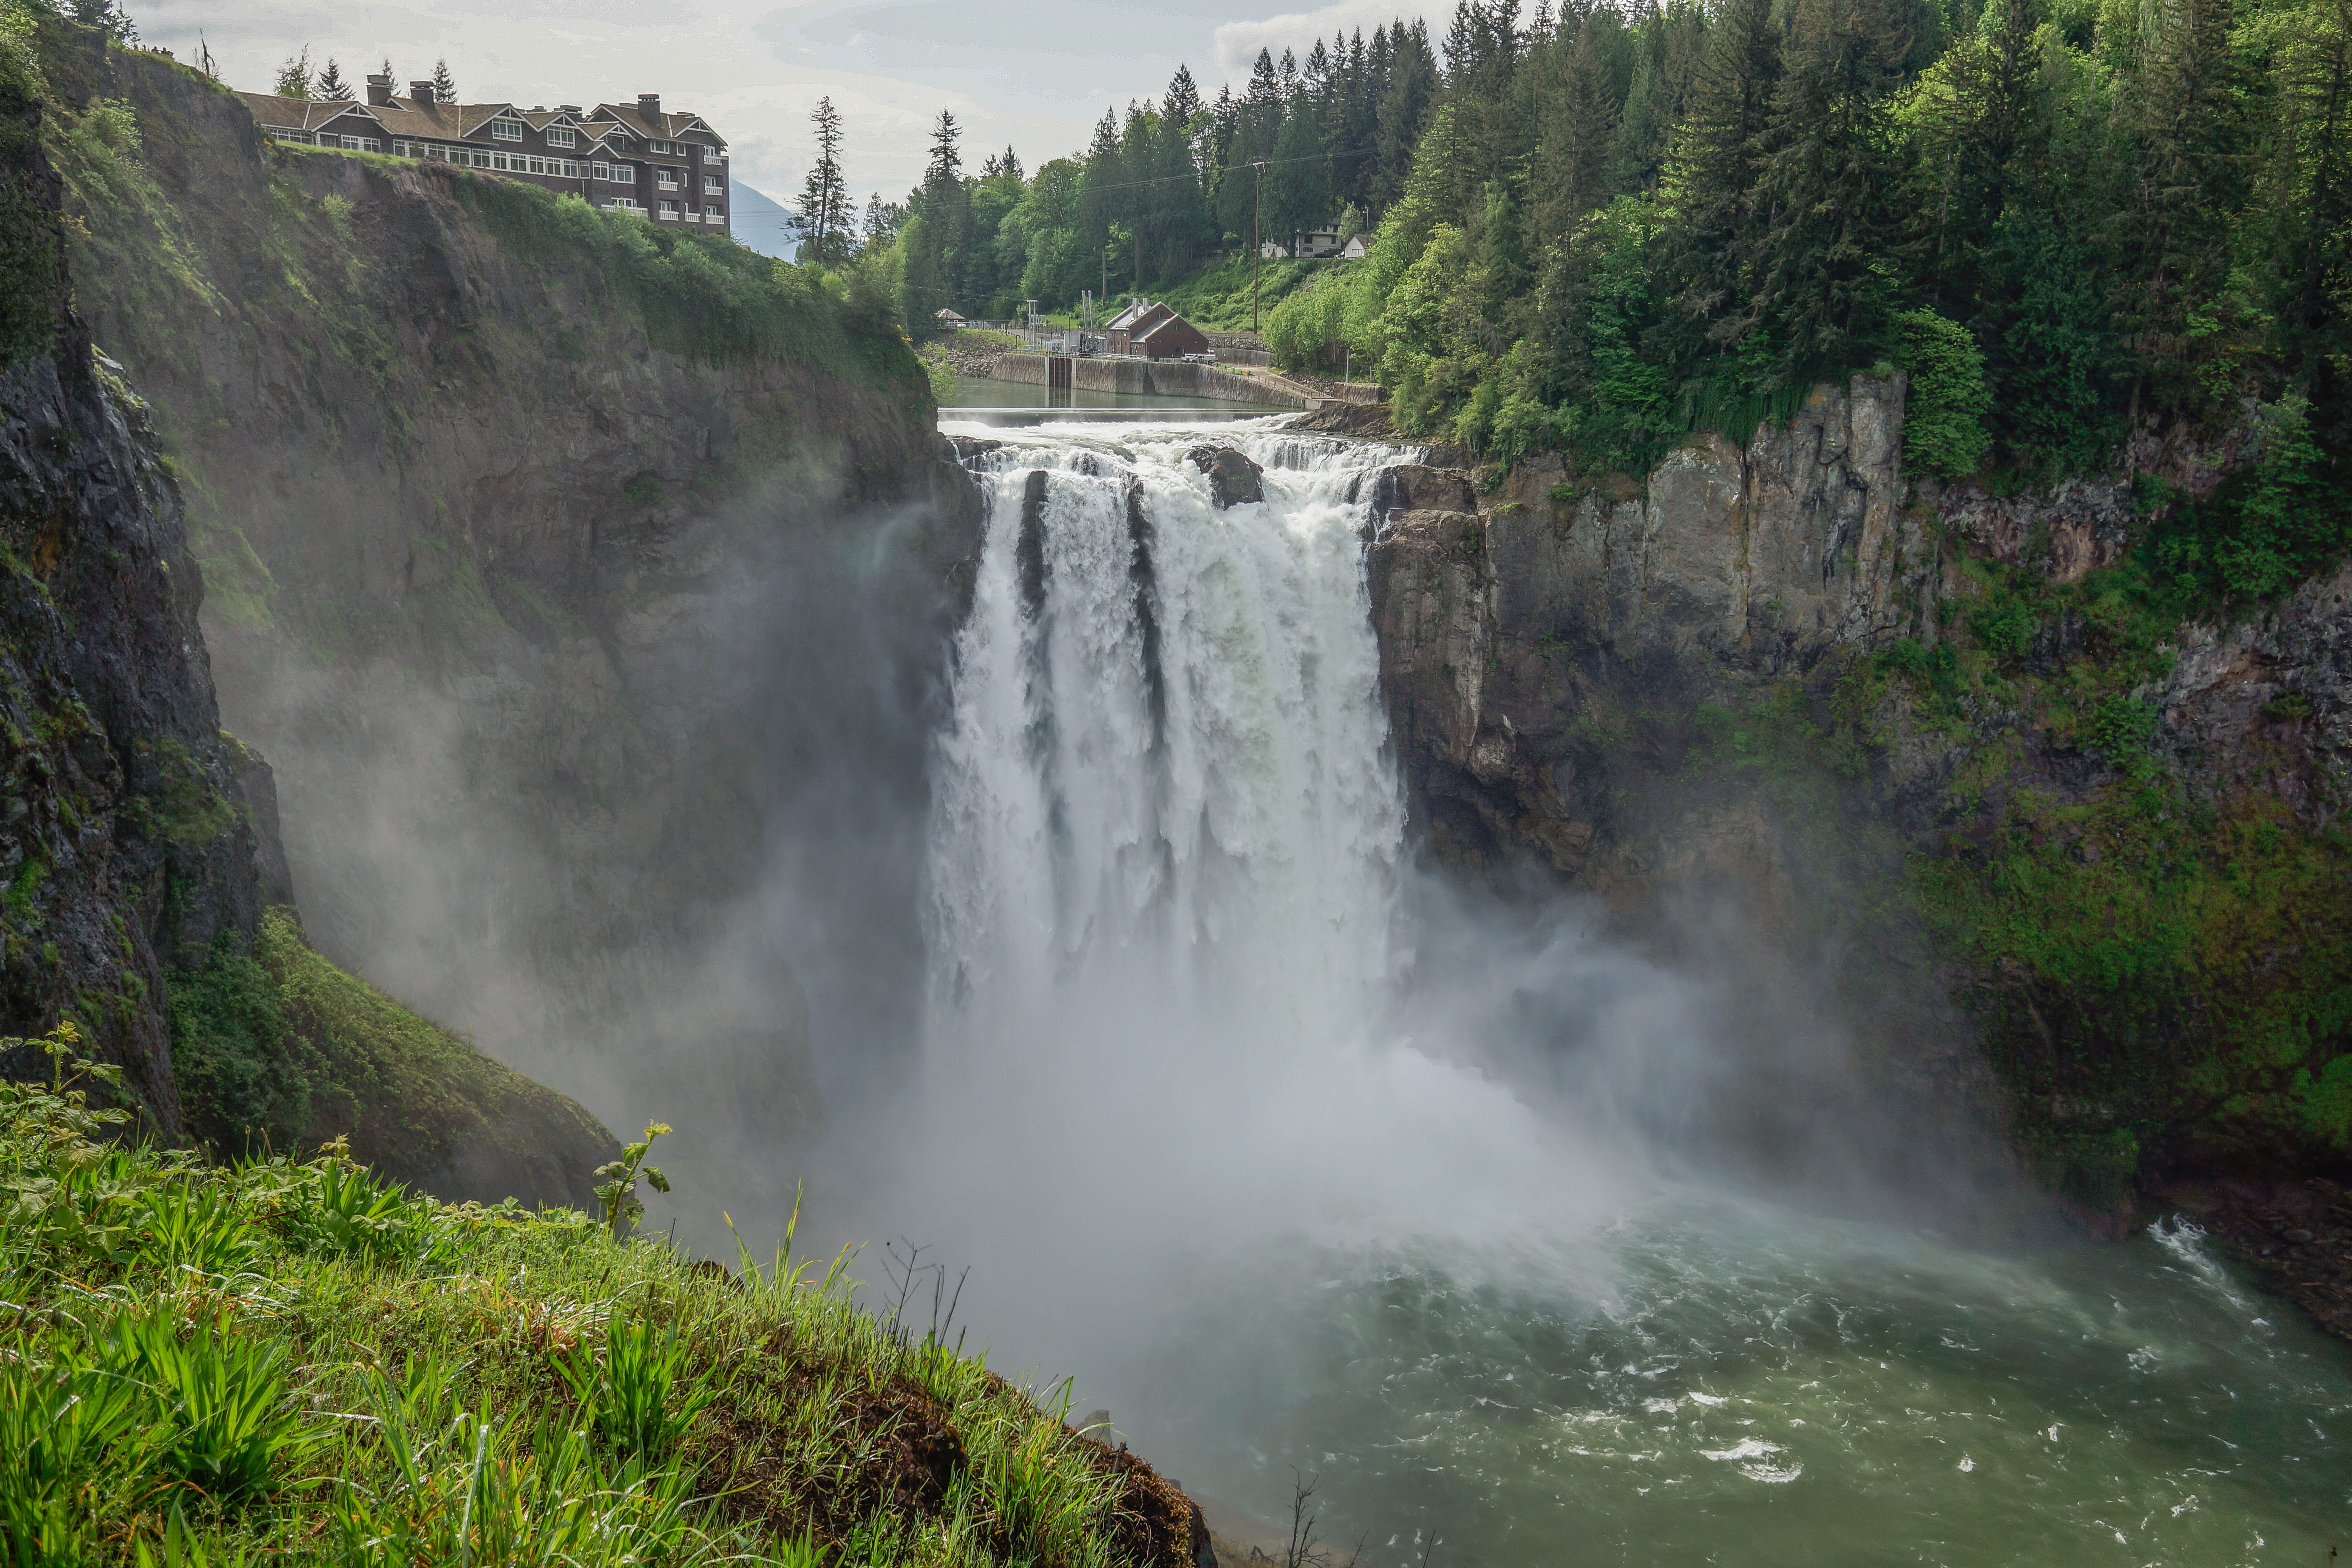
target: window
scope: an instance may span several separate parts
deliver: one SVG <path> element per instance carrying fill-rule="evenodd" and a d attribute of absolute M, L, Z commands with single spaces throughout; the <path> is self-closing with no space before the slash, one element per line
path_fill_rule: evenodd
<path fill-rule="evenodd" d="M 363 138 L 352 135 L 341 135 L 340 139 L 341 149 L 375 153 L 381 150 L 381 141 L 373 138 Z"/>
<path fill-rule="evenodd" d="M 492 120 L 489 128 L 494 139 L 507 141 L 521 141 L 523 133 L 523 124 L 520 121 L 502 117 Z"/>
<path fill-rule="evenodd" d="M 724 188 L 724 181 L 719 175 L 706 174 L 703 182 L 703 188 L 707 194 L 721 193 Z"/>
<path fill-rule="evenodd" d="M 675 219 L 678 215 L 678 205 L 675 200 L 665 200 L 659 201 L 659 210 L 662 217 Z"/>
<path fill-rule="evenodd" d="M 416 156 L 413 143 L 404 139 L 395 139 L 393 143 L 394 155 L 405 158 Z"/>
<path fill-rule="evenodd" d="M 716 204 L 707 204 L 703 209 L 706 221 L 715 222 L 723 220 L 724 216 L 722 207 Z"/>
<path fill-rule="evenodd" d="M 610 209 L 635 212 L 644 211 L 633 197 L 623 195 L 615 195 L 607 199 L 604 205 Z"/>
<path fill-rule="evenodd" d="M 550 146 L 569 148 L 576 145 L 575 132 L 571 128 L 558 127 L 550 127 L 546 132 L 546 141 Z"/>

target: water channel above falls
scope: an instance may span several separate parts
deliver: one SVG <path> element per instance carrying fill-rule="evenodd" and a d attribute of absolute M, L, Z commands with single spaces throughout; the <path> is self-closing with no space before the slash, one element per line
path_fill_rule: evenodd
<path fill-rule="evenodd" d="M 942 419 L 992 426 L 1026 426 L 1071 420 L 1096 422 L 1213 422 L 1262 417 L 1283 411 L 1268 405 L 1074 389 L 1055 391 L 1039 385 L 960 375 L 942 410 Z"/>
<path fill-rule="evenodd" d="M 1001 443 L 971 459 L 989 502 L 988 537 L 936 764 L 929 866 L 929 1021 L 922 1096 L 892 1127 L 905 1182 L 870 1217 L 877 1234 L 919 1234 L 971 1270 L 961 1320 L 1008 1374 L 1073 1374 L 1076 1411 L 1107 1405 L 1119 1434 L 1210 1504 L 1222 1532 L 1286 1519 L 1294 1475 L 1318 1476 L 1321 1533 L 1370 1565 L 1440 1564 L 2321 1564 L 2352 1539 L 2352 1354 L 2231 1275 L 2187 1226 L 2122 1243 L 1978 1248 L 1902 1225 L 1839 1218 L 1673 1173 L 1623 1114 L 1627 1084 L 1669 1102 L 1709 1051 L 1715 993 L 1543 911 L 1475 914 L 1418 882 L 1380 698 L 1362 551 L 1372 469 L 1406 453 L 1282 433 L 1281 422 L 983 428 L 948 410 L 942 428 Z M 1615 1091 L 1554 1112 L 1468 1058 L 1512 987 L 1545 992 L 1539 1047 L 1571 1051 Z M 1265 500 L 1219 510 L 1192 447 L 1232 445 L 1263 466 Z"/>

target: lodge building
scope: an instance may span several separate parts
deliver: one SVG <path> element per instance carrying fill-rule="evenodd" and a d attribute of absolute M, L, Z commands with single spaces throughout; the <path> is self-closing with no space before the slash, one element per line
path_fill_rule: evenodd
<path fill-rule="evenodd" d="M 658 94 L 641 94 L 634 104 L 520 108 L 511 103 L 457 104 L 438 102 L 430 81 L 412 82 L 407 97 L 395 95 L 389 76 L 369 76 L 366 101 L 289 99 L 269 94 L 238 93 L 266 134 L 275 141 L 428 160 L 493 172 L 655 220 L 731 233 L 727 145 L 698 115 L 663 111 Z"/>

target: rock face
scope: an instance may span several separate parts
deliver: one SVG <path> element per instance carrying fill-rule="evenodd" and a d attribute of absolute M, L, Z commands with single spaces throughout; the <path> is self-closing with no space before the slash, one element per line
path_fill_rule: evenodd
<path fill-rule="evenodd" d="M 2319 1177 L 2352 1163 L 2352 1059 L 2334 1001 L 2352 980 L 2352 864 L 2335 835 L 2352 795 L 2352 566 L 2222 626 L 2132 623 L 2108 600 L 2065 594 L 2130 546 L 2129 473 L 2017 497 L 1906 480 L 1901 465 L 1902 381 L 1818 387 L 1790 428 L 1688 439 L 1645 478 L 1568 476 L 1556 458 L 1531 462 L 1482 496 L 1456 471 L 1400 466 L 1381 481 L 1369 580 L 1391 720 L 1414 815 L 1435 858 L 1475 877 L 1532 859 L 1664 949 L 1698 956 L 1748 997 L 1750 1017 L 1784 1006 L 1901 1103 L 1959 1108 L 1990 1126 L 2095 1229 L 2128 1223 L 2136 1198 L 2182 1174 Z M 2231 448 L 2175 436 L 2135 441 L 2128 460 L 2192 490 L 2211 489 Z M 1776 1068 L 1754 1102 L 1833 1094 L 1836 1079 Z M 1874 1154 L 1892 1171 L 1923 1157 L 1895 1143 Z"/>
<path fill-rule="evenodd" d="M 1559 870 L 1580 870 L 1593 842 L 1599 800 L 1573 784 L 1578 725 L 1601 702 L 1652 693 L 1696 704 L 1713 682 L 1752 683 L 1810 666 L 1833 646 L 1869 647 L 1907 634 L 1932 639 L 1941 554 L 1927 513 L 1905 508 L 1899 454 L 1903 382 L 1855 379 L 1848 388 L 1818 387 L 1789 429 L 1762 431 L 1745 451 L 1719 436 L 1694 437 L 1638 487 L 1619 476 L 1571 484 L 1556 458 L 1522 468 L 1484 507 L 1465 476 L 1451 470 L 1392 468 L 1382 481 L 1372 585 L 1393 712 L 1415 794 L 1453 835 L 1535 843 Z"/>
<path fill-rule="evenodd" d="M 97 353 L 68 298 L 58 182 L 39 152 L 37 109 L 0 59 L 0 202 L 44 245 L 15 248 L 0 287 L 13 305 L 0 363 L 0 715 L 5 717 L 5 808 L 0 808 L 1 1034 L 30 1037 L 70 1018 L 100 1057 L 121 1064 L 145 1136 L 215 1144 L 238 1130 L 218 1100 L 273 1104 L 281 1150 L 349 1134 L 361 1159 L 446 1197 L 586 1203 L 593 1167 L 616 1149 L 608 1132 L 575 1103 L 513 1073 L 318 958 L 301 935 L 278 834 L 273 773 L 259 753 L 223 729 L 199 614 L 206 585 L 189 545 L 179 481 L 120 364 Z M 47 1070 L 20 1053 L 0 1059 L 0 1071 Z"/>
<path fill-rule="evenodd" d="M 238 101 L 152 56 L 85 46 L 52 72 L 68 115 L 121 103 L 137 117 L 144 210 L 84 209 L 83 299 L 100 341 L 134 372 L 190 480 L 192 531 L 216 591 L 206 610 L 228 722 L 273 758 L 290 873 L 321 950 L 618 1121 L 693 1123 L 709 1149 L 804 1128 L 820 1111 L 811 1040 L 832 1028 L 850 1060 L 911 1028 L 925 752 L 950 626 L 960 616 L 977 546 L 978 499 L 934 427 L 926 382 L 894 329 L 815 298 L 749 310 L 707 279 L 697 239 L 674 257 L 627 229 L 486 175 L 267 147 Z M 58 154 L 99 158 L 78 135 Z"/>
<path fill-rule="evenodd" d="M 49 221 L 42 244 L 47 286 L 24 321 L 26 345 L 0 373 L 0 717 L 5 716 L 5 806 L 0 808 L 1 1034 L 31 1036 L 68 1016 L 84 1027 L 101 1058 L 117 1062 L 155 1131 L 169 1138 L 183 1131 L 179 1095 L 172 1067 L 163 970 L 201 959 L 221 933 L 250 935 L 264 900 L 281 895 L 257 868 L 275 863 L 266 819 L 247 810 L 247 785 L 266 795 L 268 765 L 223 734 L 197 615 L 203 580 L 187 550 L 180 504 L 138 400 L 66 307 L 56 178 L 37 154 L 37 108 L 6 101 L 0 89 L 0 184 Z M 12 275 L 11 286 L 45 280 Z"/>

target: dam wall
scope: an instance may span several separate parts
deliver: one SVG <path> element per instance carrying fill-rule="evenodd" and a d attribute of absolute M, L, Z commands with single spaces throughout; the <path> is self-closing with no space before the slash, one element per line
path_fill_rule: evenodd
<path fill-rule="evenodd" d="M 1285 386 L 1196 363 L 1158 362 L 1116 357 L 1066 359 L 1072 389 L 1132 395 L 1202 398 L 1265 404 L 1286 408 L 1311 408 L 1316 400 Z M 1031 385 L 1049 385 L 1049 362 L 1061 356 L 1007 354 L 998 358 L 991 379 Z"/>

